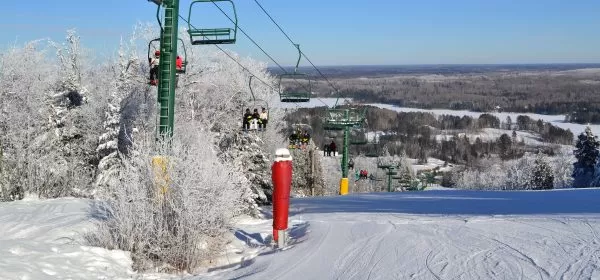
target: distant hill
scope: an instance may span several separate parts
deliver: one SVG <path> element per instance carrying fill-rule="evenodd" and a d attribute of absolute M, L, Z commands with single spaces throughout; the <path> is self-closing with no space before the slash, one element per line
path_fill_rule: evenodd
<path fill-rule="evenodd" d="M 406 74 L 457 74 L 480 73 L 503 72 L 543 71 L 564 71 L 580 69 L 596 68 L 600 68 L 600 64 L 596 63 L 577 63 L 575 64 L 450 64 L 428 65 L 368 65 L 346 66 L 318 66 L 319 70 L 328 77 L 335 78 L 374 77 Z M 317 76 L 320 74 L 311 66 L 299 67 L 299 72 Z M 267 70 L 274 75 L 278 75 L 284 73 L 279 67 L 271 67 Z M 283 67 L 287 72 L 292 73 L 294 68 L 292 67 Z"/>

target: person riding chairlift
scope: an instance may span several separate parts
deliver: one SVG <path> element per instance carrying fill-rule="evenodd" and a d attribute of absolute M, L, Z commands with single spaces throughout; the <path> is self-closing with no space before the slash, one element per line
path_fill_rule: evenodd
<path fill-rule="evenodd" d="M 334 141 L 332 141 L 329 146 L 329 150 L 328 154 L 332 156 L 336 156 L 337 149 L 336 145 Z"/>
<path fill-rule="evenodd" d="M 289 137 L 288 136 L 289 143 L 288 147 L 289 149 L 293 149 L 297 148 L 296 144 L 298 139 L 299 139 L 300 135 L 298 134 L 296 130 L 295 129 Z"/>
<path fill-rule="evenodd" d="M 243 116 L 243 130 L 246 131 L 250 129 L 250 123 L 252 119 L 252 113 L 251 113 L 249 108 L 247 108 Z"/>
<path fill-rule="evenodd" d="M 302 146 L 303 149 L 305 149 L 307 148 L 309 143 L 311 139 L 311 137 L 308 131 L 306 130 L 304 130 L 304 131 L 301 138 Z"/>
<path fill-rule="evenodd" d="M 183 61 L 181 57 L 179 56 L 177 56 L 176 59 L 176 70 L 178 71 L 182 71 L 183 65 Z"/>
<path fill-rule="evenodd" d="M 266 129 L 266 125 L 268 122 L 268 113 L 264 107 L 263 106 L 261 113 L 259 114 L 260 118 L 259 130 L 263 130 Z"/>
<path fill-rule="evenodd" d="M 156 50 L 153 58 L 150 58 L 150 84 L 153 85 L 157 85 L 158 83 L 158 69 L 160 62 L 160 51 Z"/>
<path fill-rule="evenodd" d="M 251 117 L 252 117 L 250 125 L 250 129 L 253 130 L 258 130 L 260 127 L 261 122 L 260 115 L 258 112 L 258 109 L 254 109 L 253 113 Z"/>

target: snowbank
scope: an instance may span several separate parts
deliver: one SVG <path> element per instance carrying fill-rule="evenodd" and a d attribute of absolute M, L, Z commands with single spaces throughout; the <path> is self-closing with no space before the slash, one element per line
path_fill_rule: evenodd
<path fill-rule="evenodd" d="M 85 246 L 82 239 L 82 234 L 92 226 L 89 222 L 90 214 L 88 200 L 65 198 L 61 199 L 38 201 L 34 200 L 0 203 L 0 256 L 0 279 L 129 279 L 133 273 L 131 269 L 132 262 L 128 252 Z"/>

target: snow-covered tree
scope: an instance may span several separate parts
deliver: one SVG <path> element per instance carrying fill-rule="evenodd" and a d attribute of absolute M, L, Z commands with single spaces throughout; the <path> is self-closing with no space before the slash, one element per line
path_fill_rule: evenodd
<path fill-rule="evenodd" d="M 572 177 L 572 164 L 574 157 L 567 152 L 567 149 L 562 149 L 553 157 L 549 157 L 540 153 L 533 155 L 528 153 L 519 159 L 500 162 L 490 161 L 482 161 L 478 169 L 469 169 L 455 175 L 455 184 L 456 188 L 469 189 L 494 190 L 518 190 L 562 188 L 571 187 Z"/>
<path fill-rule="evenodd" d="M 401 155 L 400 158 L 399 162 L 400 164 L 398 169 L 398 173 L 396 176 L 400 178 L 399 183 L 401 188 L 407 189 L 411 188 L 416 177 L 416 174 L 413 168 L 412 164 L 405 155 Z"/>
<path fill-rule="evenodd" d="M 597 138 L 592 132 L 590 127 L 588 126 L 583 133 L 579 134 L 576 144 L 576 149 L 574 150 L 574 154 L 577 161 L 572 165 L 574 166 L 573 175 L 574 181 L 573 186 L 578 188 L 589 187 L 595 175 L 595 167 L 598 159 L 600 143 Z"/>
<path fill-rule="evenodd" d="M 121 162 L 119 147 L 126 146 L 119 141 L 124 137 L 132 137 L 124 127 L 122 121 L 122 106 L 123 100 L 135 91 L 136 83 L 136 76 L 139 72 L 139 58 L 136 51 L 136 38 L 134 33 L 126 44 L 122 41 L 118 54 L 118 58 L 111 79 L 108 83 L 113 88 L 110 90 L 106 108 L 104 113 L 105 117 L 103 124 L 104 132 L 99 138 L 96 150 L 99 160 L 95 183 L 98 187 L 118 178 L 116 173 L 120 170 Z"/>
<path fill-rule="evenodd" d="M 573 177 L 572 177 L 575 158 L 570 147 L 566 146 L 559 150 L 555 155 L 549 159 L 553 171 L 552 173 L 554 177 L 554 188 L 557 189 L 564 188 L 568 188 L 572 187 L 573 183 Z"/>
<path fill-rule="evenodd" d="M 22 47 L 14 46 L 0 53 L 0 64 L 0 149 L 3 153 L 2 162 L 3 167 L 0 176 L 0 199 L 5 200 L 18 199 L 27 191 L 32 191 L 41 178 L 37 177 L 36 170 L 45 165 L 40 159 L 43 154 L 39 149 L 45 145 L 42 134 L 47 118 L 44 110 L 45 100 L 45 94 L 55 77 L 55 73 L 47 58 L 47 47 L 42 40 L 29 42 Z"/>
<path fill-rule="evenodd" d="M 539 152 L 535 159 L 532 174 L 532 178 L 531 185 L 533 189 L 552 189 L 554 186 L 554 178 L 553 171 L 549 164 L 546 156 L 540 152 Z"/>
<path fill-rule="evenodd" d="M 242 185 L 247 183 L 242 175 L 220 161 L 213 146 L 213 136 L 200 132 L 193 123 L 178 122 L 178 127 L 186 127 L 176 130 L 169 149 L 165 143 L 154 144 L 154 132 L 141 132 L 134 143 L 132 149 L 124 159 L 122 170 L 118 174 L 118 179 L 99 194 L 103 202 L 97 207 L 98 215 L 106 218 L 97 221 L 98 231 L 88 234 L 87 239 L 93 245 L 130 251 L 134 261 L 134 268 L 143 271 L 157 267 L 162 271 L 193 271 L 200 263 L 215 258 L 221 251 L 224 245 L 232 217 L 243 212 L 244 205 L 240 191 Z M 155 154 L 166 155 L 168 180 L 158 174 L 152 164 L 152 159 Z"/>
<path fill-rule="evenodd" d="M 18 199 L 25 191 L 48 197 L 75 195 L 88 186 L 93 172 L 93 146 L 97 136 L 94 132 L 97 128 L 99 118 L 89 111 L 90 107 L 86 105 L 86 89 L 84 85 L 89 64 L 84 58 L 84 52 L 74 31 L 68 31 L 65 43 L 61 44 L 41 40 L 28 43 L 22 48 L 15 47 L 3 52 L 0 83 L 0 93 L 2 101 L 0 113 L 7 118 L 0 119 L 0 126 L 7 133 L 2 133 L 0 142 L 4 151 L 4 169 L 2 178 L 2 196 L 6 199 Z M 53 60 L 48 53 L 49 47 L 53 47 L 57 54 Z"/>
<path fill-rule="evenodd" d="M 534 159 L 528 156 L 526 156 L 519 159 L 508 162 L 503 163 L 502 170 L 506 173 L 504 180 L 499 181 L 501 182 L 500 189 L 511 190 L 528 189 L 532 188 L 531 182 L 533 181 L 533 173 Z"/>
<path fill-rule="evenodd" d="M 292 188 L 294 195 L 298 196 L 325 195 L 325 186 L 323 174 L 321 167 L 322 156 L 317 149 L 311 139 L 308 146 L 305 150 L 299 149 L 292 150 L 293 165 Z"/>

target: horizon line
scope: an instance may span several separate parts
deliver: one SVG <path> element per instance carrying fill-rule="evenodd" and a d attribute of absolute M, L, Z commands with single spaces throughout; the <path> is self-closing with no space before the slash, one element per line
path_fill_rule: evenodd
<path fill-rule="evenodd" d="M 554 65 L 561 66 L 573 66 L 577 65 L 600 66 L 600 62 L 549 62 L 547 63 L 543 62 L 541 63 L 433 63 L 411 64 L 342 64 L 334 65 L 330 64 L 316 65 L 318 67 L 358 67 L 379 66 L 396 67 L 400 66 L 404 67 L 411 66 L 550 66 Z M 298 68 L 314 68 L 308 64 L 303 66 L 299 66 Z M 282 65 L 282 67 L 291 68 L 295 68 L 295 65 Z M 268 66 L 269 69 L 273 67 L 278 68 L 278 66 Z"/>

